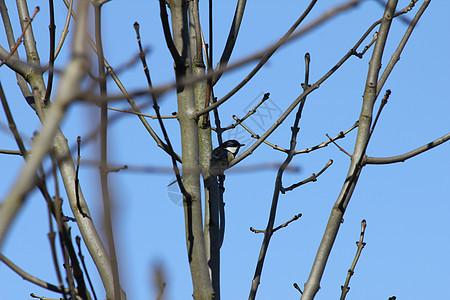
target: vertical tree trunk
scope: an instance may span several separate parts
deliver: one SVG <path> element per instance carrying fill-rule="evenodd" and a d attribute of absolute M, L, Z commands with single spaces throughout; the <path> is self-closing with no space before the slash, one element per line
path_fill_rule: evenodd
<path fill-rule="evenodd" d="M 187 192 L 189 193 L 188 197 L 184 197 L 184 204 L 186 236 L 188 255 L 194 291 L 193 295 L 194 299 L 214 299 L 214 294 L 209 273 L 203 230 L 200 182 L 199 153 L 199 133 L 196 115 L 196 111 L 194 90 L 194 86 L 180 86 L 177 88 L 178 110 L 178 116 L 181 132 L 183 167 L 183 183 Z M 177 82 L 181 79 L 192 74 L 192 64 L 190 54 L 190 43 L 188 13 L 188 6 L 186 1 L 168 1 L 169 6 L 171 13 L 173 36 L 173 41 L 181 59 L 175 63 L 175 70 Z"/>

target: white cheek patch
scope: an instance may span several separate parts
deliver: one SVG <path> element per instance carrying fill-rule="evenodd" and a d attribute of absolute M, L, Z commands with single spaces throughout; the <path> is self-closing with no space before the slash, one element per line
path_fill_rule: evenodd
<path fill-rule="evenodd" d="M 238 149 L 238 147 L 226 147 L 226 150 L 234 154 Z"/>

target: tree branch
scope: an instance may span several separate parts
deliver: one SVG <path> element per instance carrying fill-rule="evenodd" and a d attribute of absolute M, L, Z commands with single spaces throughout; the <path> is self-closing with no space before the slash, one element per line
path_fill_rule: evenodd
<path fill-rule="evenodd" d="M 393 69 L 395 65 L 400 59 L 400 55 L 402 52 L 418 21 L 428 6 L 431 0 L 425 0 L 420 8 L 409 25 L 403 37 L 393 55 L 392 55 L 390 60 L 381 76 L 377 85 L 377 95 L 379 94 L 383 87 L 388 77 Z M 418 0 L 411 1 L 409 6 L 405 7 L 402 11 L 410 11 L 414 5 Z"/>
<path fill-rule="evenodd" d="M 275 182 L 275 185 L 272 199 L 272 203 L 269 215 L 267 226 L 264 232 L 264 238 L 261 247 L 254 276 L 252 282 L 249 296 L 249 300 L 255 299 L 260 282 L 262 271 L 270 240 L 274 232 L 274 225 L 277 207 L 278 202 L 282 187 L 282 175 L 294 156 L 294 152 L 297 141 L 297 136 L 299 131 L 299 127 L 298 125 L 301 118 L 302 112 L 306 99 L 306 94 L 301 100 L 296 115 L 293 126 L 291 128 L 292 134 L 291 132 L 290 148 L 289 152 L 284 162 L 279 168 Z M 305 56 L 305 81 L 302 86 L 305 90 L 309 85 L 309 72 L 310 56 L 308 52 Z"/>
<path fill-rule="evenodd" d="M 354 259 L 350 268 L 347 275 L 346 280 L 343 286 L 341 286 L 341 291 L 342 289 L 340 300 L 344 300 L 347 294 L 350 289 L 349 284 L 350 280 L 354 273 L 355 268 L 360 256 L 363 249 L 366 244 L 363 240 L 364 240 L 364 236 L 366 227 L 366 220 L 362 220 L 361 223 L 361 230 L 360 237 L 359 241 L 356 242 L 357 247 L 357 251 L 355 255 Z"/>
<path fill-rule="evenodd" d="M 361 163 L 366 151 L 370 136 L 370 130 L 372 119 L 373 108 L 376 97 L 376 89 L 378 77 L 378 73 L 381 67 L 381 61 L 388 34 L 397 3 L 397 0 L 389 0 L 383 15 L 379 32 L 374 48 L 371 60 L 370 60 L 359 123 L 357 138 L 348 173 L 340 194 L 337 199 L 334 205 L 324 234 L 318 250 L 308 279 L 303 293 L 301 299 L 305 299 L 312 300 L 319 289 L 320 281 L 324 271 L 326 263 L 337 235 L 343 215 L 349 202 L 359 177 L 362 168 Z"/>
<path fill-rule="evenodd" d="M 199 135 L 198 124 L 195 112 L 196 108 L 194 86 L 190 85 L 177 85 L 178 119 L 180 124 L 183 161 L 183 183 L 187 191 L 183 202 L 185 219 L 186 239 L 188 256 L 194 290 L 193 295 L 194 299 L 212 299 L 214 296 L 207 259 L 203 228 L 203 217 L 200 188 L 199 151 Z M 188 7 L 185 1 L 169 0 L 168 4 L 171 11 L 171 18 L 173 34 L 173 41 L 176 48 L 182 59 L 182 63 L 175 63 L 175 75 L 177 82 L 184 80 L 193 70 L 192 61 L 190 60 L 191 52 L 191 44 L 189 28 Z M 201 102 L 204 103 L 204 97 Z"/>
<path fill-rule="evenodd" d="M 59 287 L 50 283 L 44 281 L 26 272 L 16 265 L 2 254 L 0 252 L 0 260 L 11 269 L 25 280 L 26 280 L 43 288 L 59 293 L 64 293 L 62 292 L 68 293 L 69 291 L 68 289 L 64 291 Z"/>
<path fill-rule="evenodd" d="M 230 58 L 235 45 L 242 20 L 246 4 L 246 0 L 239 0 L 237 3 L 235 12 L 233 20 L 227 40 L 226 44 L 219 62 L 216 68 L 226 68 L 227 65 Z M 221 74 L 216 75 L 218 76 L 213 77 L 212 81 L 212 85 L 215 85 L 220 78 Z M 212 43 L 212 40 L 209 41 Z"/>
<path fill-rule="evenodd" d="M 10 51 L 11 53 L 15 44 L 15 40 L 12 26 L 4 0 L 0 0 L 0 10 L 5 30 L 7 38 Z M 33 103 L 34 105 L 34 101 L 32 98 L 32 94 L 24 78 L 21 73 L 15 72 L 17 80 L 17 82 L 22 93 L 29 103 Z M 17 52 L 13 52 L 13 57 L 20 62 L 19 56 Z M 5 51 L 1 51 L 3 49 L 0 45 L 0 52 L 4 54 L 8 52 Z M 30 68 L 26 63 L 24 68 Z M 31 73 L 31 70 L 28 71 Z M 1 58 L 2 54 L 0 54 Z"/>
<path fill-rule="evenodd" d="M 168 153 L 169 153 L 168 147 L 159 137 L 154 131 L 145 118 L 141 114 L 140 108 L 136 105 L 131 96 L 127 91 L 115 72 L 106 59 L 104 59 L 105 66 L 108 71 L 108 73 L 114 81 L 120 90 L 122 94 L 121 98 L 125 98 L 133 110 L 137 115 L 143 125 L 146 129 L 150 135 L 155 141 L 158 146 Z M 86 37 L 89 44 L 95 53 L 97 53 L 97 48 L 94 42 L 87 32 Z M 90 138 L 96 136 L 98 132 L 97 128 L 86 140 L 90 140 Z M 63 0 L 68 8 L 70 12 L 70 6 L 67 0 Z M 75 21 L 76 19 L 76 15 L 72 10 L 72 15 Z M 177 155 L 177 161 L 181 163 L 181 157 Z M 155 89 L 151 89 L 152 91 Z"/>
<path fill-rule="evenodd" d="M 449 140 L 450 138 L 450 133 L 447 134 L 435 140 L 420 147 L 403 154 L 395 156 L 389 157 L 366 157 L 363 161 L 363 165 L 370 164 L 388 164 L 400 162 L 403 162 L 413 157 L 429 150 Z"/>
<path fill-rule="evenodd" d="M 280 192 L 284 194 L 285 192 L 294 190 L 296 188 L 309 182 L 313 182 L 317 181 L 317 177 L 318 177 L 323 173 L 332 165 L 333 161 L 331 158 L 326 164 L 317 174 L 313 173 L 310 177 L 304 180 L 290 186 L 286 188 L 281 187 L 281 188 Z"/>
<path fill-rule="evenodd" d="M 168 20 L 168 16 L 166 6 L 166 0 L 159 0 L 160 8 L 160 13 L 161 21 L 163 28 L 164 35 L 166 42 L 168 48 L 176 65 L 178 65 L 182 63 L 182 59 L 179 52 L 178 52 L 173 40 Z"/>

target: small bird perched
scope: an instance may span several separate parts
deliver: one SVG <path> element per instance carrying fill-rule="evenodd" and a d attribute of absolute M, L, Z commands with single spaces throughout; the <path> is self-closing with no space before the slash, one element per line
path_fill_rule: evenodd
<path fill-rule="evenodd" d="M 222 175 L 224 171 L 228 168 L 229 164 L 235 157 L 239 151 L 240 147 L 245 146 L 244 144 L 240 144 L 237 140 L 227 140 L 221 144 L 216 148 L 212 152 L 210 163 L 210 170 L 213 175 Z"/>
<path fill-rule="evenodd" d="M 212 152 L 210 163 L 210 174 L 215 177 L 218 176 L 218 183 L 219 191 L 218 195 L 219 203 L 219 248 L 221 247 L 224 240 L 225 228 L 225 212 L 224 208 L 225 204 L 223 200 L 223 194 L 225 190 L 224 186 L 224 182 L 225 178 L 224 171 L 228 168 L 230 163 L 236 156 L 239 150 L 245 144 L 241 144 L 236 140 L 229 140 L 224 142 L 217 147 Z"/>
<path fill-rule="evenodd" d="M 239 151 L 240 147 L 245 146 L 245 144 L 241 144 L 235 140 L 229 140 L 224 142 L 220 145 L 217 148 L 213 149 L 210 161 L 210 170 L 211 174 L 215 176 L 219 176 L 223 175 L 223 172 L 228 168 L 229 164 L 235 157 Z M 170 186 L 177 182 L 174 180 L 167 185 Z"/>

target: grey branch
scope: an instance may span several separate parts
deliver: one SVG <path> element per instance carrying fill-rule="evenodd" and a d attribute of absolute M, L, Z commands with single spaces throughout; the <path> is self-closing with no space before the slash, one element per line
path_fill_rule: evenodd
<path fill-rule="evenodd" d="M 400 155 L 388 157 L 367 157 L 363 160 L 363 164 L 388 164 L 400 162 L 404 162 L 406 160 L 415 156 L 431 149 L 449 140 L 450 138 L 450 133 L 447 134 L 439 138 L 420 147 L 406 153 Z"/>

